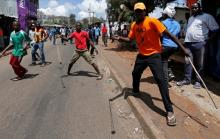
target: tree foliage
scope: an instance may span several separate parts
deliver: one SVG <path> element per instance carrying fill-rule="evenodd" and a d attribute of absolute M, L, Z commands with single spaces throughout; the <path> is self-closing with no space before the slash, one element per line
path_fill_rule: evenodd
<path fill-rule="evenodd" d="M 70 14 L 69 19 L 70 25 L 74 25 L 76 22 L 76 15 L 74 14 Z"/>
<path fill-rule="evenodd" d="M 163 7 L 169 2 L 174 1 L 175 0 L 107 0 L 107 7 L 108 5 L 107 12 L 108 18 L 110 21 L 111 22 L 117 21 L 120 22 L 130 22 L 132 20 L 133 12 L 133 8 L 135 3 L 138 2 L 143 2 L 145 5 L 148 13 L 153 11 L 156 6 Z M 126 8 L 121 9 L 120 6 L 120 5 L 124 4 Z"/>

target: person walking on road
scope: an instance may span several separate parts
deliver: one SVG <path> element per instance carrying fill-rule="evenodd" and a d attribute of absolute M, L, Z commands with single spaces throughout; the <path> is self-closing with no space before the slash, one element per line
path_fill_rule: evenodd
<path fill-rule="evenodd" d="M 167 31 L 166 27 L 158 20 L 157 19 L 146 16 L 146 8 L 144 4 L 145 3 L 139 2 L 135 4 L 134 9 L 136 18 L 136 22 L 133 22 L 128 37 L 123 37 L 119 36 L 114 38 L 117 40 L 125 41 L 129 42 L 133 39 L 135 39 L 137 43 L 139 54 L 137 55 L 134 67 L 132 74 L 133 80 L 133 89 L 132 93 L 135 97 L 136 96 L 140 95 L 140 91 L 139 89 L 141 76 L 144 70 L 149 66 L 158 85 L 167 114 L 167 124 L 170 126 L 175 126 L 176 124 L 176 119 L 173 110 L 172 103 L 170 99 L 168 88 L 168 84 L 165 80 L 164 75 L 162 63 L 161 56 L 162 47 L 160 41 L 161 36 L 164 34 L 169 37 L 176 43 L 184 50 L 185 54 L 188 54 L 183 45 L 179 42 L 177 38 Z"/>
<path fill-rule="evenodd" d="M 108 31 L 105 23 L 104 23 L 101 30 L 102 34 L 102 40 L 105 47 L 107 47 L 107 43 L 108 35 L 107 33 Z"/>
<path fill-rule="evenodd" d="M 98 45 L 100 33 L 100 29 L 98 25 L 99 24 L 96 24 L 94 30 L 95 28 L 95 39 L 96 45 Z"/>
<path fill-rule="evenodd" d="M 43 66 L 41 67 L 46 66 L 45 56 L 44 51 L 44 42 L 47 40 L 48 36 L 48 35 L 45 30 L 41 27 L 40 23 L 37 23 L 36 25 L 34 39 L 35 43 L 32 50 L 32 63 L 29 65 L 32 66 L 36 65 L 36 52 L 39 48 L 40 52 L 40 58 L 41 62 L 40 65 Z"/>
<path fill-rule="evenodd" d="M 93 27 L 93 25 L 89 25 L 88 30 L 89 37 L 92 42 L 94 43 L 95 41 L 95 31 Z M 89 47 L 91 46 L 89 40 L 87 40 L 87 42 L 88 50 L 89 50 L 92 57 L 93 58 L 95 57 L 94 50 L 95 52 L 95 48 L 93 47 Z"/>
<path fill-rule="evenodd" d="M 10 42 L 9 46 L 2 51 L 2 55 L 4 55 L 7 50 L 12 47 L 13 47 L 12 54 L 10 59 L 10 63 L 14 71 L 17 76 L 17 77 L 12 79 L 13 81 L 17 81 L 23 79 L 24 75 L 29 71 L 22 66 L 20 64 L 22 60 L 23 56 L 25 56 L 27 54 L 27 50 L 26 49 L 28 48 L 31 41 L 31 40 L 26 33 L 22 30 L 20 30 L 20 25 L 18 21 L 14 21 L 16 22 L 13 22 L 13 26 L 14 30 L 10 35 Z M 24 43 L 26 42 L 26 44 L 24 47 Z"/>
<path fill-rule="evenodd" d="M 60 34 L 65 37 L 66 37 L 66 27 L 63 25 L 60 29 Z M 61 38 L 61 43 L 62 45 L 66 45 L 66 41 L 65 43 L 64 39 Z"/>
<path fill-rule="evenodd" d="M 88 50 L 87 43 L 87 41 L 88 39 L 91 45 L 91 46 L 95 48 L 94 44 L 93 43 L 89 37 L 88 33 L 86 31 L 82 31 L 81 29 L 81 25 L 82 26 L 80 22 L 77 22 L 76 25 L 76 31 L 71 34 L 68 38 L 63 37 L 65 36 L 59 36 L 61 37 L 65 40 L 67 40 L 75 38 L 75 42 L 76 48 L 69 65 L 68 68 L 67 74 L 70 75 L 72 74 L 70 72 L 73 65 L 81 56 L 90 64 L 91 64 L 97 73 L 98 75 L 97 80 L 101 80 L 103 76 L 100 71 L 96 63 L 95 63 Z M 97 49 L 95 49 L 97 53 L 98 53 Z"/>
<path fill-rule="evenodd" d="M 200 3 L 194 3 L 191 8 L 192 12 L 192 16 L 189 19 L 187 26 L 186 34 L 185 39 L 185 44 L 187 49 L 190 53 L 190 58 L 194 63 L 197 70 L 201 77 L 203 75 L 204 55 L 205 51 L 205 47 L 206 43 L 208 40 L 209 31 L 210 31 L 214 34 L 209 38 L 212 39 L 214 35 L 216 35 L 219 29 L 219 27 L 213 16 L 209 14 L 202 12 L 202 9 Z M 187 58 L 185 58 L 185 68 L 184 79 L 181 81 L 177 82 L 178 87 L 179 86 L 188 85 L 191 83 L 192 70 L 192 66 Z M 196 78 L 195 83 L 193 87 L 196 89 L 200 89 L 202 86 L 201 87 L 201 82 L 198 76 L 196 74 Z"/>
<path fill-rule="evenodd" d="M 31 26 L 29 32 L 29 36 L 31 40 L 32 40 L 30 44 L 32 51 L 33 51 L 35 43 L 34 39 L 35 40 L 34 38 L 35 34 L 35 24 L 31 24 Z M 40 60 L 40 56 L 37 51 L 35 53 L 37 60 Z"/>

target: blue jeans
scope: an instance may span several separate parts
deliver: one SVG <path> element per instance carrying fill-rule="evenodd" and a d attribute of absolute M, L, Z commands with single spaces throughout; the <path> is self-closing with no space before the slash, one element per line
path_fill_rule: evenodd
<path fill-rule="evenodd" d="M 40 50 L 40 55 L 41 63 L 45 63 L 44 47 L 44 42 L 38 42 L 40 43 L 35 43 L 34 45 L 31 54 L 32 52 L 32 63 L 35 63 L 36 61 L 36 55 L 35 54 L 38 49 Z"/>
<path fill-rule="evenodd" d="M 205 41 L 203 42 L 189 42 L 185 43 L 186 47 L 186 49 L 188 49 L 190 53 L 190 58 L 194 65 L 196 69 L 200 75 L 202 77 L 204 73 L 203 74 L 204 64 L 204 59 L 205 47 L 206 43 Z M 185 56 L 185 69 L 184 73 L 185 71 L 184 79 L 187 81 L 191 82 L 192 74 L 192 70 L 193 70 L 192 66 L 187 58 Z M 197 82 L 201 82 L 198 76 L 196 74 L 196 78 L 195 81 Z"/>
<path fill-rule="evenodd" d="M 160 54 L 155 54 L 148 56 L 143 56 L 139 54 L 136 59 L 134 67 L 132 74 L 133 80 L 133 91 L 135 92 L 139 92 L 139 89 L 141 76 L 144 70 L 149 66 L 153 75 L 153 76 L 157 83 L 161 94 L 163 103 L 167 112 L 173 112 L 172 103 L 170 99 L 168 88 L 168 84 L 165 80 L 164 75 L 162 63 L 161 56 Z"/>

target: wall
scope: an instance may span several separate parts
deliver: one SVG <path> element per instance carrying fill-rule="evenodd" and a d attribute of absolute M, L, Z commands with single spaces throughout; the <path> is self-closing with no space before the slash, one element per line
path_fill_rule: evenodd
<path fill-rule="evenodd" d="M 17 8 L 17 4 L 15 0 L 0 0 L 0 15 L 8 16 L 9 17 L 13 17 L 17 18 L 18 17 Z"/>

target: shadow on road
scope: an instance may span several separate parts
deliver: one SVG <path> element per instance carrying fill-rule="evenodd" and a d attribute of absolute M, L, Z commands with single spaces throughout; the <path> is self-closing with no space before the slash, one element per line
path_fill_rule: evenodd
<path fill-rule="evenodd" d="M 29 79 L 32 79 L 39 75 L 40 74 L 25 74 L 23 78 L 19 80 Z M 16 81 L 20 81 L 18 80 L 14 80 L 16 77 L 12 78 L 9 80 Z"/>
<path fill-rule="evenodd" d="M 156 84 L 156 82 L 153 76 L 148 76 L 150 77 L 143 78 L 139 81 L 142 82 L 147 82 L 152 84 Z"/>
<path fill-rule="evenodd" d="M 153 97 L 149 94 L 145 92 L 140 92 L 140 95 L 134 97 L 141 99 L 139 100 L 141 100 L 150 108 L 154 111 L 162 116 L 166 117 L 166 112 L 160 108 L 155 105 L 153 101 L 154 100 L 158 101 L 162 101 L 161 99 L 154 97 Z M 132 88 L 125 88 L 121 91 L 124 93 L 124 99 L 127 99 L 128 96 L 133 96 L 131 92 L 132 92 Z"/>
<path fill-rule="evenodd" d="M 70 75 L 65 74 L 67 75 L 62 75 L 61 78 L 65 78 L 69 76 L 81 76 L 94 77 L 98 77 L 97 73 L 88 71 L 78 71 L 76 72 L 70 73 Z"/>
<path fill-rule="evenodd" d="M 40 74 L 25 74 L 24 78 L 22 79 L 32 79 L 39 75 Z"/>

